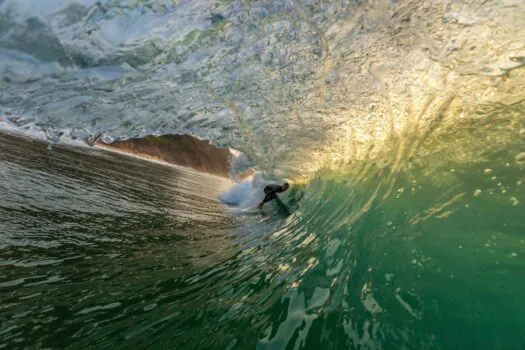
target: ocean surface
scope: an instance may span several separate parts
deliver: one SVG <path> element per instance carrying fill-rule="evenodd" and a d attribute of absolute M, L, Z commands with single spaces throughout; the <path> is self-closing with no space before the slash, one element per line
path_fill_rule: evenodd
<path fill-rule="evenodd" d="M 525 0 L 466 1 L 371 1 L 91 0 L 0 0 L 0 349 L 525 349 Z M 232 181 L 189 170 L 96 149 L 93 143 L 154 135 L 188 133 L 243 153 L 232 165 L 234 174 L 253 166 L 266 180 L 289 180 L 293 186 L 282 198 L 289 211 L 268 205 L 269 220 L 261 215 L 242 215 L 218 200 L 231 192 Z M 248 179 L 246 197 L 256 192 L 261 183 Z"/>

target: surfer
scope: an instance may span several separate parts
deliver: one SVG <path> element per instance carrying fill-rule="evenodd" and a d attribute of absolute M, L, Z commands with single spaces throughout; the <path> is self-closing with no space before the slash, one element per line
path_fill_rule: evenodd
<path fill-rule="evenodd" d="M 282 203 L 276 193 L 280 193 L 285 191 L 289 188 L 289 184 L 285 182 L 282 186 L 276 185 L 269 185 L 265 186 L 264 190 L 265 196 L 263 200 L 258 206 L 259 209 L 262 209 L 264 204 L 272 200 L 276 200 L 279 204 L 283 204 Z"/>

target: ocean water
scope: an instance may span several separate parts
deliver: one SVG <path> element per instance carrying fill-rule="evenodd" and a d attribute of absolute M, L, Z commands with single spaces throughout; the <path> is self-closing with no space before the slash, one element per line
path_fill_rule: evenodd
<path fill-rule="evenodd" d="M 525 2 L 520 0 L 476 1 L 199 1 L 138 0 L 70 1 L 0 0 L 0 127 L 5 131 L 0 138 L 0 348 L 355 349 L 525 349 L 525 221 L 523 217 L 525 170 Z M 258 215 L 241 215 L 218 200 L 231 193 L 229 180 L 90 148 L 95 141 L 186 132 L 238 150 L 248 162 L 234 164 L 238 172 L 248 163 L 269 180 L 289 179 L 294 185 L 282 198 L 289 211 L 269 205 L 270 220 Z"/>

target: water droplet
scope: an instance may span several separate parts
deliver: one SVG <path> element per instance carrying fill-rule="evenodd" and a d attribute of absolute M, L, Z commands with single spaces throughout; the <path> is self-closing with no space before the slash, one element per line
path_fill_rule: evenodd
<path fill-rule="evenodd" d="M 290 265 L 286 263 L 282 264 L 278 264 L 280 265 L 278 266 L 281 271 L 286 271 L 290 269 Z"/>
<path fill-rule="evenodd" d="M 509 202 L 510 202 L 512 206 L 517 206 L 519 204 L 519 200 L 515 197 L 511 197 L 509 200 Z"/>
<path fill-rule="evenodd" d="M 517 255 L 517 253 L 513 252 L 512 253 L 508 255 L 511 257 L 516 257 Z"/>
<path fill-rule="evenodd" d="M 479 197 L 481 195 L 482 191 L 480 189 L 476 189 L 473 194 L 475 197 Z"/>
<path fill-rule="evenodd" d="M 486 174 L 490 174 L 493 170 L 489 168 L 488 168 L 484 170 L 485 175 Z"/>
<path fill-rule="evenodd" d="M 515 158 L 515 162 L 519 165 L 525 163 L 525 152 L 520 152 L 522 153 L 517 154 Z"/>

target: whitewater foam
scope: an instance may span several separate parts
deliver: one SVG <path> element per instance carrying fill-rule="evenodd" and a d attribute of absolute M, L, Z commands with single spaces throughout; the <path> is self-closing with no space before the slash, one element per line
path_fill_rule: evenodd
<path fill-rule="evenodd" d="M 264 192 L 264 187 L 270 184 L 275 184 L 278 182 L 272 181 L 268 181 L 263 178 L 263 174 L 260 172 L 255 172 L 254 174 L 233 185 L 230 189 L 219 196 L 219 200 L 230 206 L 232 213 L 239 214 L 246 212 L 247 209 L 255 208 L 263 199 L 265 195 Z"/>

